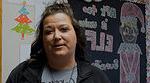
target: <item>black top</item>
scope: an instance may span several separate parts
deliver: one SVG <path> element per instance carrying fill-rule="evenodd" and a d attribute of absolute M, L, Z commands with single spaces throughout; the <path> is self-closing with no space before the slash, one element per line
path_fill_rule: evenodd
<path fill-rule="evenodd" d="M 44 67 L 45 64 L 37 60 L 33 61 L 28 60 L 26 61 L 25 61 L 20 64 L 12 71 L 7 80 L 6 83 L 41 83 L 41 78 Z M 77 70 L 78 74 L 77 79 L 77 83 L 110 83 L 109 79 L 107 77 L 104 72 L 99 69 L 95 67 L 90 65 L 90 64 L 86 62 L 80 61 L 81 62 L 77 62 Z"/>

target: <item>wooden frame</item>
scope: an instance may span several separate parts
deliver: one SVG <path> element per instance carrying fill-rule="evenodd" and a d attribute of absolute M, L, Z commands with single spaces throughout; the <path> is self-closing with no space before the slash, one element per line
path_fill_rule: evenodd
<path fill-rule="evenodd" d="M 2 83 L 2 0 L 0 0 L 0 83 Z"/>

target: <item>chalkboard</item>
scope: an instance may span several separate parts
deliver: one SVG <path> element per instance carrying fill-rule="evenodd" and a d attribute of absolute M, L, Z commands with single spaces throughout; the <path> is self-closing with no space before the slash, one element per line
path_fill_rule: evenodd
<path fill-rule="evenodd" d="M 105 72 L 108 76 L 112 83 L 146 83 L 146 42 L 145 35 L 146 37 L 145 30 L 145 5 L 143 4 L 135 3 L 126 1 L 114 0 L 69 0 L 69 4 L 70 3 L 76 17 L 81 27 L 86 28 L 85 32 L 87 44 L 86 51 L 87 57 L 91 62 L 91 64 L 97 67 Z"/>

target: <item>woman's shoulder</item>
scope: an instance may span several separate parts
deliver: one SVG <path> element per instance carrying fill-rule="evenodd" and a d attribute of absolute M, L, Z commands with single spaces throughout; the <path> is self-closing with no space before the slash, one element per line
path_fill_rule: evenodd
<path fill-rule="evenodd" d="M 11 72 L 12 75 L 13 73 L 13 75 L 24 71 L 28 68 L 30 67 L 31 68 L 38 65 L 39 66 L 41 65 L 39 64 L 40 62 L 35 60 L 29 59 L 25 61 L 24 61 L 16 66 Z"/>
<path fill-rule="evenodd" d="M 40 70 L 41 72 L 42 67 L 42 63 L 39 61 L 30 59 L 28 60 L 27 60 L 21 63 L 12 70 L 6 82 L 7 83 L 15 83 L 15 81 L 17 81 L 23 77 L 28 75 L 31 71 L 38 72 L 38 74 Z"/>
<path fill-rule="evenodd" d="M 25 68 L 28 63 L 28 61 L 25 61 L 21 63 L 16 66 L 10 73 L 6 81 L 6 83 L 10 83 L 15 82 L 16 79 L 14 78 L 19 78 L 17 77 L 22 76 L 20 75 Z"/>
<path fill-rule="evenodd" d="M 101 79 L 102 83 L 110 83 L 110 81 L 108 77 L 105 72 L 106 71 L 101 70 L 98 68 L 92 65 L 91 66 L 91 67 L 93 74 L 95 77 L 96 78 Z"/>
<path fill-rule="evenodd" d="M 22 62 L 15 67 L 11 72 L 12 73 L 16 73 L 21 71 L 24 70 L 28 63 L 28 59 L 27 61 Z"/>
<path fill-rule="evenodd" d="M 105 72 L 106 71 L 103 71 L 98 68 L 94 66 L 89 63 L 82 63 L 82 69 L 80 70 L 86 71 L 90 71 L 88 72 L 92 73 L 92 75 L 95 81 L 97 81 L 97 80 L 101 82 L 99 83 L 110 83 L 110 81 L 108 77 Z"/>

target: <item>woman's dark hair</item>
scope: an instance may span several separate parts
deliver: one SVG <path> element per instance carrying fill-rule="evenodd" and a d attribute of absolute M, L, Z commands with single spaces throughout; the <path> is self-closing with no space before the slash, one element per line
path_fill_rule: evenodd
<path fill-rule="evenodd" d="M 40 22 L 37 28 L 36 36 L 36 40 L 32 43 L 31 50 L 31 60 L 32 58 L 35 59 L 46 59 L 45 52 L 44 50 L 42 36 L 43 38 L 43 23 L 44 19 L 50 15 L 53 15 L 57 13 L 64 13 L 69 16 L 72 22 L 72 24 L 74 28 L 77 38 L 77 42 L 76 46 L 75 55 L 76 60 L 85 60 L 84 56 L 85 40 L 84 28 L 80 27 L 78 23 L 74 17 L 73 12 L 73 11 L 68 3 L 64 3 L 58 4 L 59 3 L 54 3 L 54 4 L 47 7 L 46 8 L 42 15 Z"/>

